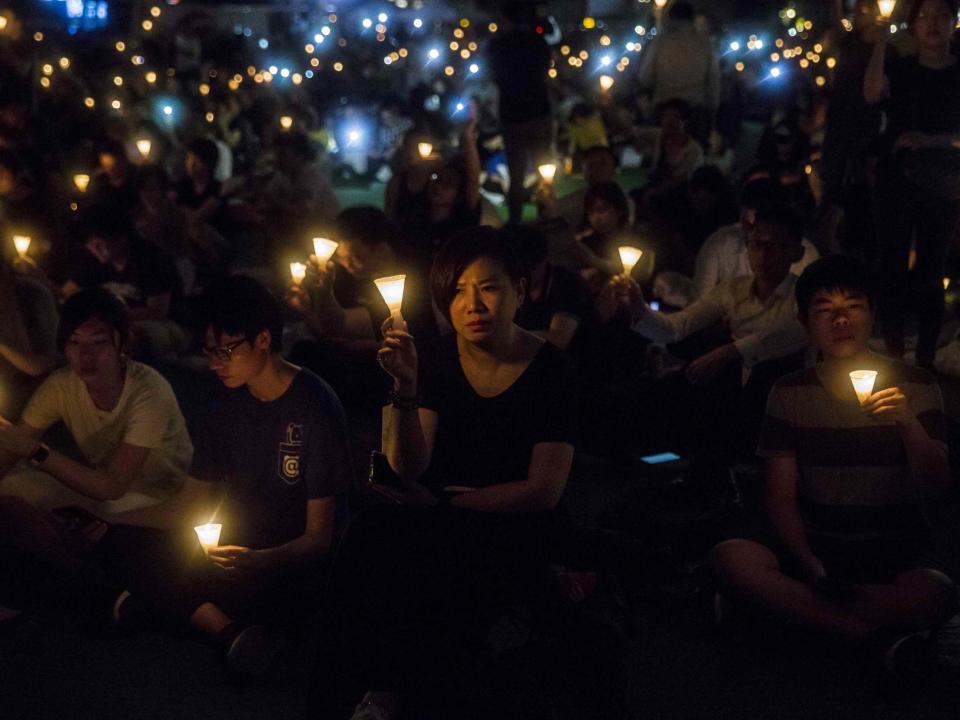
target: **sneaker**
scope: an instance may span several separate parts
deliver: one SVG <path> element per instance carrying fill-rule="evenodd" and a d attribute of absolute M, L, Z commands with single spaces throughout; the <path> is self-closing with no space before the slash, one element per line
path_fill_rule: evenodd
<path fill-rule="evenodd" d="M 270 668 L 277 656 L 279 648 L 275 637 L 262 625 L 250 625 L 239 630 L 227 643 L 225 652 L 228 665 L 231 669 L 240 674 L 248 676 L 258 676 L 263 674 Z"/>

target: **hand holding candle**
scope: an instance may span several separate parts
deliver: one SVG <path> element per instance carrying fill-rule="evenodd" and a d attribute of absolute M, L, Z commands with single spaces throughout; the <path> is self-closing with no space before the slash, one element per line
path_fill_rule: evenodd
<path fill-rule="evenodd" d="M 873 394 L 873 390 L 877 374 L 877 371 L 869 370 L 855 370 L 849 374 L 859 402 L 862 406 L 869 398 Z"/>
<path fill-rule="evenodd" d="M 223 524 L 217 523 L 208 523 L 194 528 L 200 543 L 206 553 L 209 553 L 211 549 L 218 546 Z"/>
<path fill-rule="evenodd" d="M 392 317 L 398 321 L 402 322 L 401 309 L 405 283 L 405 276 L 404 274 L 375 279 L 374 281 L 390 311 Z"/>

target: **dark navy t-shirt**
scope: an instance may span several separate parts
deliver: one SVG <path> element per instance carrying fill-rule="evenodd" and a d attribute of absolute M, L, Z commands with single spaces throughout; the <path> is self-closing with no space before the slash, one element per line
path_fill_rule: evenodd
<path fill-rule="evenodd" d="M 226 495 L 216 521 L 224 523 L 220 544 L 236 544 L 256 548 L 274 547 L 299 537 L 305 530 L 307 501 L 345 493 L 350 489 L 352 472 L 344 411 L 335 393 L 324 381 L 310 371 L 301 369 L 285 393 L 274 401 L 266 402 L 254 398 L 247 388 L 223 389 L 208 407 L 194 432 L 195 451 L 190 475 L 201 481 L 226 483 Z"/>

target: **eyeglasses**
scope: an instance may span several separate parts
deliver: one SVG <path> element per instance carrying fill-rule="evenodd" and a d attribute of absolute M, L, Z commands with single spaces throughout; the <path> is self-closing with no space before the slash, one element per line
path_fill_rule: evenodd
<path fill-rule="evenodd" d="M 246 342 L 246 337 L 232 343 L 211 348 L 204 347 L 203 351 L 206 356 L 215 358 L 222 362 L 229 362 L 232 358 L 233 353 L 242 343 Z"/>

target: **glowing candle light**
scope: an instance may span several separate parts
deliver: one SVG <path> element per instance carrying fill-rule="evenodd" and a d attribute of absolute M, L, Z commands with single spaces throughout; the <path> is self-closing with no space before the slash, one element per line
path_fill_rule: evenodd
<path fill-rule="evenodd" d="M 286 115 L 281 116 L 279 121 L 282 129 L 287 130 L 291 129 L 293 125 L 293 117 Z"/>
<path fill-rule="evenodd" d="M 599 80 L 602 91 L 609 91 L 612 87 L 614 83 L 614 78 L 608 75 L 601 75 Z"/>
<path fill-rule="evenodd" d="M 302 263 L 294 262 L 290 264 L 290 274 L 295 285 L 300 285 L 304 279 L 306 274 L 306 266 Z"/>
<path fill-rule="evenodd" d="M 877 371 L 869 370 L 856 370 L 849 373 L 858 400 L 862 406 L 872 394 L 877 374 Z"/>
<path fill-rule="evenodd" d="M 28 251 L 31 244 L 31 236 L 13 235 L 13 242 L 17 252 L 20 257 L 26 257 Z"/>
<path fill-rule="evenodd" d="M 547 163 L 539 166 L 538 171 L 545 183 L 550 184 L 553 182 L 557 171 L 557 165 L 553 163 Z"/>
<path fill-rule="evenodd" d="M 90 180 L 90 175 L 81 173 L 74 175 L 73 179 L 76 187 L 81 193 L 85 192 L 89 184 Z"/>
<path fill-rule="evenodd" d="M 395 319 L 402 320 L 400 313 L 403 297 L 405 282 L 405 276 L 404 274 L 381 278 L 373 280 L 386 303 L 392 315 Z"/>
<path fill-rule="evenodd" d="M 425 159 L 429 158 L 433 151 L 433 145 L 428 142 L 422 142 L 418 144 L 418 152 L 421 158 Z"/>
<path fill-rule="evenodd" d="M 891 17 L 895 8 L 897 0 L 878 0 L 877 4 L 879 12 L 881 18 L 886 20 Z"/>
<path fill-rule="evenodd" d="M 223 524 L 217 523 L 208 523 L 203 525 L 197 526 L 194 529 L 198 537 L 199 541 L 205 552 L 209 553 L 210 550 L 218 546 Z"/>
<path fill-rule="evenodd" d="M 948 290 L 951 284 L 951 278 L 945 276 L 942 280 L 944 290 Z"/>
<path fill-rule="evenodd" d="M 338 243 L 326 238 L 320 237 L 313 238 L 314 253 L 322 266 L 330 259 L 338 247 Z"/>
<path fill-rule="evenodd" d="M 639 248 L 628 246 L 620 246 L 618 250 L 625 275 L 629 276 L 634 268 L 641 258 L 643 253 Z"/>
<path fill-rule="evenodd" d="M 136 141 L 136 146 L 143 159 L 145 159 L 149 157 L 152 147 L 152 140 L 145 138 L 143 138 Z"/>

